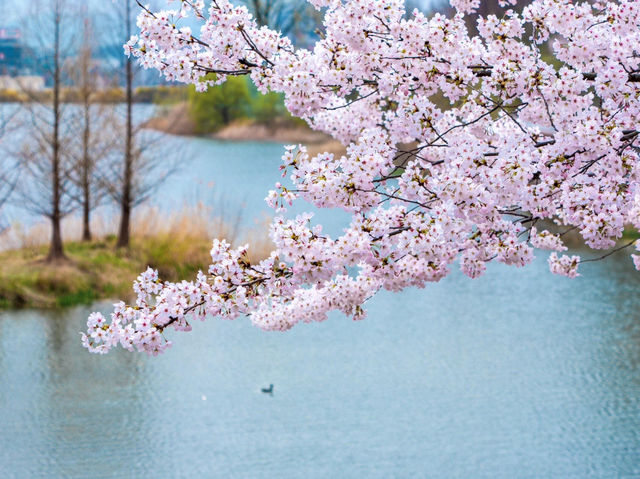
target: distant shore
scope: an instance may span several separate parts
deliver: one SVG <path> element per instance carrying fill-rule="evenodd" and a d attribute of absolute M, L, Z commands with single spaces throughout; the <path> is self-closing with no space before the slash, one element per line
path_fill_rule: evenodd
<path fill-rule="evenodd" d="M 187 95 L 186 88 L 179 86 L 143 86 L 135 88 L 133 92 L 133 104 L 174 104 L 185 100 Z M 0 88 L 0 103 L 15 103 L 52 102 L 53 92 L 51 88 L 32 90 L 26 90 L 6 88 Z M 118 87 L 97 90 L 93 92 L 91 102 L 98 104 L 120 104 L 126 102 L 126 94 L 125 89 Z M 61 90 L 61 102 L 66 103 L 79 103 L 83 102 L 80 89 L 71 87 L 66 87 Z"/>
<path fill-rule="evenodd" d="M 275 121 L 270 126 L 251 121 L 245 120 L 232 123 L 216 132 L 204 136 L 215 139 L 230 141 L 247 141 L 302 144 L 309 148 L 310 153 L 315 154 L 326 151 L 336 154 L 344 154 L 344 147 L 339 143 L 326 134 L 314 131 L 304 125 Z M 183 102 L 164 109 L 159 115 L 147 121 L 144 126 L 154 130 L 169 134 L 183 136 L 198 136 L 196 125 L 190 117 L 187 104 Z"/>

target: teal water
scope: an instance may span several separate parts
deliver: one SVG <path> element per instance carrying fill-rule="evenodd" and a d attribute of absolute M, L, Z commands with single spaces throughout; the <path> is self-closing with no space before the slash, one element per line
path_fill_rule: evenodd
<path fill-rule="evenodd" d="M 80 347 L 79 334 L 90 310 L 110 311 L 109 303 L 55 312 L 25 311 L 0 313 L 0 478 L 123 478 L 208 477 L 235 478 L 412 477 L 457 478 L 598 478 L 640 477 L 640 304 L 637 272 L 625 254 L 583 266 L 583 276 L 574 281 L 550 275 L 542 256 L 530 268 L 518 269 L 494 265 L 482 279 L 471 281 L 457 272 L 426 289 L 377 296 L 369 305 L 369 318 L 356 323 L 336 315 L 323 324 L 300 325 L 288 333 L 264 333 L 243 320 L 196 323 L 193 333 L 170 333 L 175 346 L 159 359 L 118 351 L 105 357 L 91 356 Z M 212 181 L 230 203 L 241 202 L 248 216 L 266 213 L 262 201 L 270 184 L 278 180 L 279 145 L 239 144 L 182 139 L 188 168 L 166 185 L 157 201 L 168 206 L 192 195 L 203 196 Z M 344 216 L 324 212 L 322 219 L 337 231 Z M 273 397 L 259 392 L 273 382 Z"/>
<path fill-rule="evenodd" d="M 232 223 L 239 217 L 241 225 L 245 230 L 264 225 L 266 219 L 274 216 L 274 211 L 267 206 L 264 199 L 277 182 L 287 183 L 279 169 L 284 148 L 282 144 L 272 143 L 219 141 L 202 138 L 188 138 L 172 137 L 167 142 L 167 149 L 177 156 L 180 167 L 160 188 L 152 200 L 168 210 L 179 209 L 185 204 L 194 204 L 201 202 L 212 207 L 212 214 L 220 214 Z M 349 215 L 340 211 L 314 210 L 315 220 L 325 226 L 330 234 L 339 235 L 343 227 L 348 225 Z M 298 202 L 286 213 L 292 216 L 309 210 L 309 204 Z"/>

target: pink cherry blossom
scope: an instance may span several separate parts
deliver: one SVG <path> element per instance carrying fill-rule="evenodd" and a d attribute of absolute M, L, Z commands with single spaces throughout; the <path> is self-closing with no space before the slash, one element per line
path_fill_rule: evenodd
<path fill-rule="evenodd" d="M 456 263 L 471 279 L 482 275 L 490 261 L 523 267 L 532 261 L 535 249 L 550 250 L 550 272 L 576 278 L 581 258 L 556 254 L 566 250 L 561 235 L 537 230 L 543 219 L 579 232 L 590 249 L 611 249 L 621 237 L 626 224 L 640 228 L 639 148 L 640 88 L 640 1 L 627 0 L 593 3 L 564 0 L 533 0 L 520 14 L 508 9 L 515 1 L 503 1 L 504 14 L 478 19 L 478 36 L 470 36 L 465 17 L 479 5 L 478 0 L 451 0 L 455 13 L 428 17 L 416 11 L 407 18 L 402 0 L 312 0 L 315 8 L 325 8 L 323 34 L 311 49 L 298 48 L 278 32 L 258 26 L 246 8 L 235 6 L 228 0 L 168 1 L 175 9 L 153 12 L 142 8 L 138 21 L 139 33 L 124 46 L 144 67 L 158 69 L 167 80 L 195 84 L 200 91 L 225 81 L 229 76 L 248 75 L 261 92 L 281 92 L 289 112 L 345 145 L 346 154 L 311 154 L 302 146 L 285 147 L 281 170 L 286 181 L 266 190 L 268 204 L 281 213 L 301 199 L 317 207 L 343 210 L 351 214 L 351 222 L 338 237 L 327 236 L 310 214 L 276 217 L 269 229 L 275 248 L 269 258 L 252 265 L 247 258 L 247 246 L 233 248 L 226 241 L 214 240 L 210 267 L 191 282 L 165 283 L 150 269 L 135 282 L 136 306 L 116 305 L 110 321 L 93 314 L 82 343 L 93 352 L 104 353 L 116 345 L 157 355 L 170 345 L 163 336 L 168 328 L 187 332 L 195 320 L 213 316 L 230 319 L 246 316 L 263 330 L 287 330 L 300 322 L 323 321 L 332 310 L 356 319 L 365 317 L 365 303 L 380 290 L 399 291 L 443 279 Z M 201 22 L 198 30 L 180 25 L 186 17 Z"/>

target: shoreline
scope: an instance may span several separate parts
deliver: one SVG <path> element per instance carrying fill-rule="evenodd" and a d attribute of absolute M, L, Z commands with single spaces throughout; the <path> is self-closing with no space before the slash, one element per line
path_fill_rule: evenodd
<path fill-rule="evenodd" d="M 327 134 L 311 130 L 308 126 L 299 124 L 297 125 L 276 120 L 271 125 L 267 125 L 245 120 L 232 123 L 212 134 L 198 134 L 196 126 L 188 112 L 188 104 L 180 103 L 165 109 L 157 116 L 146 121 L 143 126 L 153 130 L 172 135 L 188 137 L 205 138 L 226 141 L 242 142 L 246 141 L 291 144 L 302 144 L 308 147 L 309 153 L 314 155 L 325 151 L 335 154 L 345 154 L 346 148 Z"/>

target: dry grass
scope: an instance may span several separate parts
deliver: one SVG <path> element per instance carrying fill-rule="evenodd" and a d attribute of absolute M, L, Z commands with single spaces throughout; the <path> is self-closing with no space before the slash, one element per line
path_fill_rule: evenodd
<path fill-rule="evenodd" d="M 199 269 L 205 272 L 210 262 L 209 254 L 212 238 L 224 238 L 233 244 L 250 243 L 250 261 L 257 261 L 268 256 L 273 248 L 264 224 L 244 233 L 239 227 L 240 218 L 230 221 L 212 215 L 211 210 L 200 204 L 168 215 L 156 208 L 142 209 L 136 213 L 132 235 L 132 244 L 130 250 L 116 250 L 112 224 L 96 221 L 94 230 L 101 238 L 88 243 L 78 241 L 81 226 L 75 220 L 64 222 L 64 237 L 72 239 L 64 245 L 69 261 L 56 264 L 45 263 L 49 230 L 46 224 L 39 224 L 27 229 L 16 226 L 12 227 L 4 241 L 5 252 L 0 253 L 0 307 L 34 306 L 39 307 L 63 306 L 92 301 L 99 298 L 126 298 L 130 295 L 132 282 L 148 265 L 158 270 L 163 279 L 174 281 L 193 278 Z M 7 250 L 7 238 L 11 239 L 15 248 Z"/>
<path fill-rule="evenodd" d="M 268 237 L 266 225 L 243 233 L 240 227 L 241 219 L 238 215 L 232 222 L 224 217 L 213 215 L 213 208 L 199 204 L 191 207 L 186 206 L 178 212 L 166 215 L 156 208 L 141 211 L 137 216 L 132 233 L 133 239 L 133 249 L 141 252 L 148 265 L 158 270 L 162 278 L 183 279 L 207 267 L 210 261 L 211 238 L 225 239 L 235 246 L 246 243 L 250 244 L 249 256 L 252 261 L 263 259 L 269 255 L 272 249 L 272 243 Z"/>

